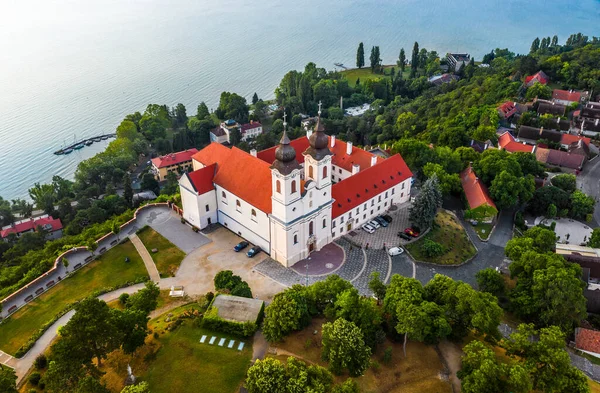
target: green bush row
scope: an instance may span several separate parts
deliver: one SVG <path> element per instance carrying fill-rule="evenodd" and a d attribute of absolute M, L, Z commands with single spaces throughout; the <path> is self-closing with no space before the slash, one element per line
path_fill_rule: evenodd
<path fill-rule="evenodd" d="M 254 322 L 247 322 L 243 323 L 224 320 L 218 316 L 218 309 L 212 306 L 204 315 L 202 323 L 203 327 L 211 330 L 220 331 L 242 337 L 249 337 L 253 336 L 257 329 L 257 324 Z"/>

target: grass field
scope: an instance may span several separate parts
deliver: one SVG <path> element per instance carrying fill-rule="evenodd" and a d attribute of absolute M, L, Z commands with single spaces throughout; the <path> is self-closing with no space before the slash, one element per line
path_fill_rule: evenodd
<path fill-rule="evenodd" d="M 478 225 L 473 227 L 473 228 L 477 233 L 482 240 L 488 239 L 492 229 L 493 229 L 493 225 L 492 224 L 484 223 L 478 223 Z"/>
<path fill-rule="evenodd" d="M 142 277 L 147 277 L 147 272 L 141 258 L 130 241 L 128 241 L 108 251 L 97 260 L 82 268 L 72 276 L 59 283 L 26 306 L 15 313 L 6 321 L 0 325 L 0 349 L 10 354 L 14 354 L 42 325 L 51 320 L 59 312 L 71 303 L 84 298 L 96 291 L 104 288 L 118 286 L 134 281 Z M 123 262 L 127 255 L 130 259 L 129 263 Z"/>
<path fill-rule="evenodd" d="M 420 343 L 410 341 L 407 345 L 407 359 L 403 356 L 402 343 L 396 343 L 386 340 L 384 344 L 380 345 L 377 352 L 372 356 L 372 360 L 380 364 L 379 369 L 372 367 L 366 371 L 364 375 L 355 379 L 359 386 L 362 393 L 417 393 L 428 392 L 443 393 L 452 391 L 450 384 L 440 379 L 439 374 L 443 367 L 438 355 L 433 347 Z M 327 367 L 327 363 L 321 360 L 320 335 L 323 319 L 314 319 L 309 327 L 286 338 L 285 342 L 274 345 L 296 355 L 305 361 Z M 392 360 L 387 366 L 383 361 L 383 353 L 387 347 L 393 347 Z M 348 376 L 336 377 L 336 382 L 343 382 Z M 284 362 L 287 356 L 279 354 L 278 359 Z M 317 335 L 313 334 L 314 330 L 319 331 Z"/>
<path fill-rule="evenodd" d="M 435 225 L 429 232 L 420 239 L 412 243 L 406 244 L 405 247 L 416 260 L 446 265 L 463 263 L 476 254 L 476 250 L 470 241 L 463 227 L 453 216 L 446 212 L 440 210 L 435 219 Z M 422 251 L 422 245 L 427 238 L 438 243 L 444 247 L 445 253 L 438 257 L 431 258 L 425 255 Z"/>
<path fill-rule="evenodd" d="M 168 240 L 150 227 L 145 227 L 137 233 L 137 234 L 147 249 L 153 259 L 161 277 L 170 277 L 174 276 L 186 254 Z M 151 250 L 156 248 L 159 251 L 154 254 Z"/>
<path fill-rule="evenodd" d="M 127 374 L 127 365 L 130 364 L 138 380 L 148 382 L 152 393 L 173 393 L 195 391 L 206 393 L 236 393 L 244 379 L 252 357 L 252 339 L 245 339 L 245 350 L 237 351 L 238 339 L 226 334 L 206 330 L 195 326 L 193 319 L 185 319 L 181 326 L 170 332 L 165 330 L 169 322 L 164 322 L 169 314 L 172 319 L 191 309 L 198 309 L 197 302 L 179 307 L 151 321 L 149 325 L 151 330 L 158 333 L 158 337 L 151 335 L 146 339 L 146 344 L 131 355 L 126 355 L 120 351 L 113 352 L 106 361 L 102 371 L 106 372 L 103 380 L 111 391 L 118 392 L 123 388 L 123 382 Z M 221 347 L 199 342 L 202 335 L 213 336 L 237 340 L 234 348 Z"/>
<path fill-rule="evenodd" d="M 360 79 L 361 84 L 368 80 L 373 79 L 384 77 L 389 77 L 392 69 L 399 73 L 399 67 L 392 65 L 388 65 L 384 66 L 384 70 L 385 74 L 376 74 L 372 72 L 370 67 L 365 67 L 361 69 L 352 69 L 341 71 L 341 73 L 348 79 L 350 87 L 354 87 L 357 79 Z M 403 76 L 405 80 L 409 74 L 409 67 L 406 67 Z"/>

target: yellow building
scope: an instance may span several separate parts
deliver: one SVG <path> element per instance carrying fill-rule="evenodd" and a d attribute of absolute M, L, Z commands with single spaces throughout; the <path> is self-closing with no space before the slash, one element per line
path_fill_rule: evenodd
<path fill-rule="evenodd" d="M 174 172 L 179 176 L 185 172 L 190 172 L 193 170 L 192 165 L 192 156 L 199 151 L 194 148 L 166 155 L 157 157 L 152 159 L 152 170 L 158 182 L 166 180 L 167 173 Z"/>

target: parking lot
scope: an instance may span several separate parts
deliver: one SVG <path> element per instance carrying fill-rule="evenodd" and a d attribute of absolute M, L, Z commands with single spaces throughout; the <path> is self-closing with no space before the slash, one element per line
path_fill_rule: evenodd
<path fill-rule="evenodd" d="M 383 214 L 389 214 L 392 218 L 392 222 L 386 227 L 379 227 L 374 233 L 370 234 L 360 228 L 355 229 L 347 234 L 346 237 L 354 243 L 359 244 L 364 247 L 368 244 L 370 248 L 374 248 L 378 249 L 383 248 L 384 244 L 387 248 L 395 246 L 404 245 L 407 241 L 397 236 L 398 232 L 402 231 L 409 226 L 409 211 L 410 203 L 405 203 L 405 204 L 394 206 L 396 210 L 390 210 Z"/>

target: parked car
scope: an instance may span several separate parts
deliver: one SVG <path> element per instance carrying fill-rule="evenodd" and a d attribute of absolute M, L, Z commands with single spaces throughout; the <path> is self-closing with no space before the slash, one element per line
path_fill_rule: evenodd
<path fill-rule="evenodd" d="M 398 236 L 408 241 L 412 240 L 412 237 L 402 232 L 398 232 Z"/>
<path fill-rule="evenodd" d="M 367 224 L 363 224 L 361 228 L 366 232 L 370 234 L 371 234 L 375 232 L 375 230 L 371 225 Z"/>
<path fill-rule="evenodd" d="M 367 224 L 373 227 L 375 229 L 377 229 L 381 226 L 377 221 L 373 220 L 372 220 L 367 223 Z"/>
<path fill-rule="evenodd" d="M 247 253 L 247 257 L 251 258 L 253 257 L 262 251 L 260 247 L 259 246 L 255 246 L 251 248 L 250 249 Z"/>
<path fill-rule="evenodd" d="M 380 216 L 379 216 L 374 219 L 374 220 L 378 222 L 382 227 L 388 227 L 389 224 L 388 223 L 385 219 Z"/>
<path fill-rule="evenodd" d="M 389 249 L 388 252 L 390 256 L 395 256 L 400 255 L 404 252 L 403 248 L 399 247 L 393 247 Z"/>
<path fill-rule="evenodd" d="M 412 228 L 406 228 L 404 231 L 404 233 L 411 236 L 416 238 L 417 237 L 420 235 L 419 232 L 416 231 Z"/>
<path fill-rule="evenodd" d="M 389 215 L 384 215 L 381 217 L 389 223 L 393 222 L 392 221 L 392 217 Z"/>
<path fill-rule="evenodd" d="M 237 252 L 238 252 L 246 248 L 249 244 L 247 241 L 243 241 L 234 246 L 234 251 Z"/>

